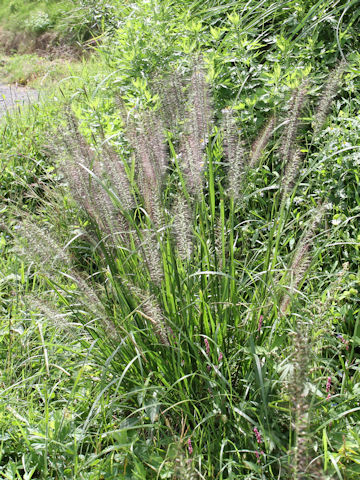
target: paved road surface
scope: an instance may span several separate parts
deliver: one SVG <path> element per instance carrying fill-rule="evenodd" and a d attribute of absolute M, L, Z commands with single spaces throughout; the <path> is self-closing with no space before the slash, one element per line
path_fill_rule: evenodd
<path fill-rule="evenodd" d="M 38 93 L 34 90 L 23 87 L 16 86 L 12 85 L 10 86 L 0 83 L 0 117 L 4 115 L 6 111 L 18 105 L 23 105 L 38 99 Z"/>

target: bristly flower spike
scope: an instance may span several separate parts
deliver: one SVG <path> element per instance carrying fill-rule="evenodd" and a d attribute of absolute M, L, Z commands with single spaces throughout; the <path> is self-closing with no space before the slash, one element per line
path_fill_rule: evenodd
<path fill-rule="evenodd" d="M 337 93 L 338 88 L 340 84 L 342 76 L 345 70 L 347 63 L 344 59 L 339 64 L 337 68 L 330 74 L 315 112 L 313 125 L 314 129 L 314 135 L 317 135 L 323 126 L 325 122 L 330 109 L 331 104 Z"/>
<path fill-rule="evenodd" d="M 169 338 L 172 332 L 170 327 L 168 327 L 167 323 L 162 311 L 161 307 L 154 296 L 147 292 L 145 292 L 129 282 L 126 282 L 130 292 L 134 295 L 139 298 L 142 303 L 135 311 L 145 319 L 150 322 L 155 333 L 159 339 L 160 343 L 166 346 L 170 346 Z"/>
<path fill-rule="evenodd" d="M 167 167 L 168 160 L 165 145 L 165 138 L 163 125 L 160 118 L 153 112 L 143 113 L 134 118 L 127 117 L 123 110 L 122 114 L 126 129 L 127 136 L 130 143 L 134 150 L 138 169 L 140 189 L 143 196 L 146 210 L 154 224 L 158 226 L 161 221 L 160 204 L 160 196 L 162 184 Z M 124 111 L 125 107 L 120 104 Z"/>
<path fill-rule="evenodd" d="M 180 140 L 180 148 L 181 166 L 183 170 L 189 192 L 197 198 L 203 191 L 203 173 L 205 159 L 204 156 L 204 151 L 210 131 L 213 115 L 208 85 L 206 81 L 204 69 L 200 59 L 194 68 L 190 84 L 189 106 L 189 110 L 185 124 L 185 130 Z"/>
<path fill-rule="evenodd" d="M 282 181 L 281 188 L 282 197 L 281 199 L 283 203 L 285 201 L 289 193 L 293 187 L 300 168 L 303 156 L 299 148 L 292 152 L 290 160 L 286 164 L 285 170 Z"/>
<path fill-rule="evenodd" d="M 286 294 L 283 298 L 280 305 L 280 314 L 285 315 L 291 300 L 291 294 L 293 294 L 304 277 L 305 273 L 311 263 L 311 259 L 309 252 L 314 241 L 316 230 L 324 215 L 327 207 L 326 205 L 320 205 L 315 212 L 312 218 L 310 225 L 302 239 L 301 238 L 295 252 L 295 253 L 289 269 L 290 277 L 290 283 L 289 288 L 290 294 Z"/>
<path fill-rule="evenodd" d="M 181 195 L 180 193 L 175 202 L 173 210 L 174 221 L 173 226 L 173 233 L 176 243 L 180 258 L 184 261 L 189 260 L 192 254 L 193 249 L 192 230 L 192 213 L 186 199 Z"/>
<path fill-rule="evenodd" d="M 257 165 L 265 148 L 269 141 L 276 125 L 276 117 L 272 116 L 266 123 L 260 135 L 253 144 L 251 149 L 249 167 L 254 169 Z"/>
<path fill-rule="evenodd" d="M 156 285 L 160 285 L 163 278 L 163 267 L 161 253 L 159 243 L 156 234 L 150 230 L 143 230 L 143 240 L 142 247 L 145 259 L 146 264 L 150 275 L 151 281 Z"/>
<path fill-rule="evenodd" d="M 224 153 L 228 167 L 228 172 L 229 196 L 235 200 L 235 201 L 239 199 L 241 195 L 243 177 L 245 170 L 245 162 L 244 158 L 245 154 L 241 139 L 236 125 L 234 114 L 234 110 L 230 108 L 227 108 L 222 111 L 223 117 L 223 135 Z"/>
<path fill-rule="evenodd" d="M 284 161 L 287 162 L 291 159 L 292 153 L 294 149 L 294 145 L 296 144 L 296 138 L 299 125 L 299 120 L 302 109 L 306 98 L 307 88 L 307 80 L 305 80 L 295 92 L 290 100 L 288 107 L 288 116 L 286 120 L 286 125 L 282 136 L 282 140 L 280 149 L 280 153 Z"/>
<path fill-rule="evenodd" d="M 298 480 L 306 478 L 302 476 L 308 467 L 308 451 L 309 437 L 308 433 L 309 419 L 309 404 L 305 389 L 308 374 L 309 358 L 310 353 L 309 349 L 308 334 L 307 329 L 297 321 L 296 330 L 294 336 L 294 363 L 293 378 L 289 385 L 289 391 L 292 402 L 292 407 L 294 412 L 295 432 L 295 445 L 293 453 L 293 476 L 294 480 Z"/>
<path fill-rule="evenodd" d="M 116 194 L 120 201 L 122 207 L 127 210 L 134 208 L 135 204 L 134 198 L 132 194 L 130 183 L 126 173 L 125 167 L 123 162 L 112 147 L 105 145 L 102 149 L 101 156 L 103 161 L 102 165 L 103 173 L 109 180 Z"/>

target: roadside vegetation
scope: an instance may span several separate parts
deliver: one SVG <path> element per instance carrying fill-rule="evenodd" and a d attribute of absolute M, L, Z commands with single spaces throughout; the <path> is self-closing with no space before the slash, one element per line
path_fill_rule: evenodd
<path fill-rule="evenodd" d="M 54 38 L 72 43 L 77 41 L 82 42 L 91 38 L 95 35 L 103 33 L 116 25 L 121 11 L 120 7 L 124 3 L 117 0 L 58 0 L 3 0 L 0 7 L 0 13 L 1 25 L 4 30 L 18 34 L 26 38 L 35 38 L 47 34 L 48 39 L 51 33 Z M 26 49 L 26 45 L 21 46 Z"/>
<path fill-rule="evenodd" d="M 0 478 L 9 479 L 312 479 L 357 479 L 360 472 L 360 335 L 359 124 L 359 77 L 360 71 L 358 1 L 189 1 L 23 2 L 14 0 L 0 6 L 0 23 L 3 29 L 29 31 L 30 17 L 46 14 L 50 23 L 33 38 L 52 32 L 57 42 L 79 43 L 95 51 L 87 60 L 71 60 L 66 75 L 61 60 L 18 51 L 2 65 L 10 82 L 29 69 L 24 83 L 47 87 L 39 102 L 7 114 L 0 122 L 0 358 Z"/>

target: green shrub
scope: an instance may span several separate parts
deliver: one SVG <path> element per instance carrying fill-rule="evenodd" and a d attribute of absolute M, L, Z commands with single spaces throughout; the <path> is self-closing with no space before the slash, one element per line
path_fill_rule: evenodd
<path fill-rule="evenodd" d="M 39 34 L 47 30 L 51 27 L 51 22 L 50 18 L 48 14 L 42 11 L 38 11 L 34 13 L 33 13 L 30 17 L 25 23 L 25 27 L 32 32 Z"/>

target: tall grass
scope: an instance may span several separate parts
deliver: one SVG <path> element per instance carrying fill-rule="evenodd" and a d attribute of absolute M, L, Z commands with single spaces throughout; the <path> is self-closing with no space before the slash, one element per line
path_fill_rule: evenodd
<path fill-rule="evenodd" d="M 178 129 L 171 131 L 163 125 L 161 112 L 141 110 L 128 112 L 123 104 L 120 112 L 131 155 L 119 155 L 100 137 L 92 147 L 85 139 L 73 114 L 68 112 L 65 133 L 57 148 L 62 171 L 71 195 L 71 208 L 83 226 L 77 236 L 59 243 L 51 232 L 44 232 L 28 220 L 22 223 L 23 255 L 30 255 L 39 276 L 44 276 L 76 323 L 83 324 L 101 352 L 109 375 L 84 422 L 83 435 L 88 433 L 100 412 L 98 407 L 104 395 L 110 393 L 103 416 L 119 418 L 116 435 L 127 435 L 134 430 L 143 441 L 147 456 L 153 447 L 163 462 L 155 468 L 150 460 L 143 460 L 143 478 L 158 478 L 170 468 L 172 478 L 245 478 L 249 472 L 262 478 L 307 478 L 322 471 L 320 458 L 327 453 L 315 452 L 308 441 L 313 432 L 328 425 L 321 361 L 310 353 L 317 329 L 325 328 L 314 302 L 322 294 L 313 273 L 320 268 L 328 239 L 324 236 L 327 198 L 318 198 L 313 211 L 302 211 L 296 222 L 293 217 L 294 198 L 300 179 L 294 155 L 304 134 L 299 127 L 302 111 L 303 85 L 292 96 L 288 117 L 281 119 L 285 127 L 282 137 L 272 118 L 257 142 L 248 152 L 237 131 L 235 111 L 224 110 L 221 126 L 216 126 L 209 88 L 200 63 L 188 80 L 185 114 Z M 284 161 L 284 173 L 271 185 L 261 185 L 259 163 L 268 149 Z M 133 452 L 123 466 L 124 472 L 138 467 L 139 456 Z M 312 170 L 305 157 L 302 179 Z M 325 289 L 335 289 L 330 279 Z M 182 89 L 175 98 L 184 98 Z"/>

